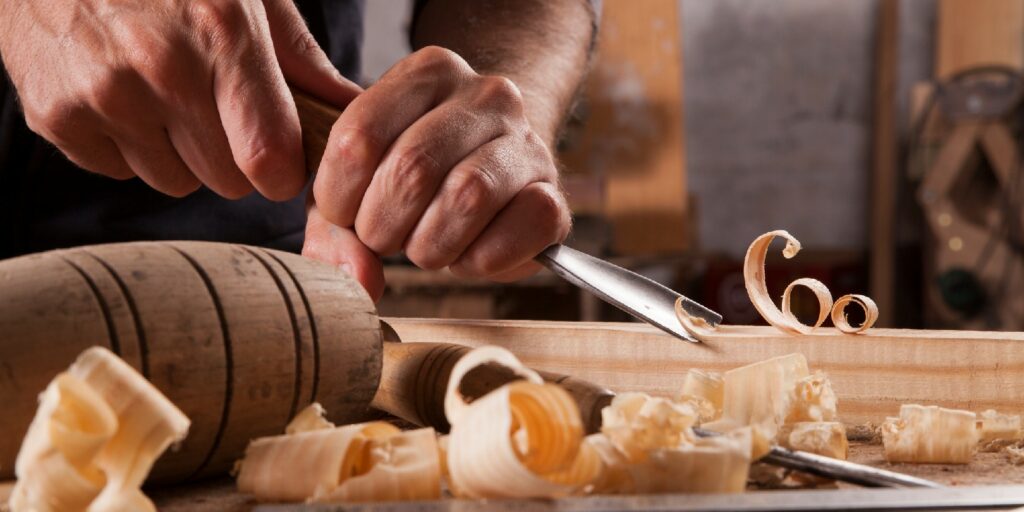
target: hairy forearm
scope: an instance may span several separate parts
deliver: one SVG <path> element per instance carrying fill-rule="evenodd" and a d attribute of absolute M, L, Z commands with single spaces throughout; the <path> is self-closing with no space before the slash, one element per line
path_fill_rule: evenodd
<path fill-rule="evenodd" d="M 527 116 L 534 131 L 552 146 L 586 70 L 594 28 L 594 8 L 589 0 L 429 0 L 422 9 L 412 33 L 414 47 L 438 45 L 452 50 L 461 55 L 477 72 L 504 76 L 515 82 L 522 92 Z"/>

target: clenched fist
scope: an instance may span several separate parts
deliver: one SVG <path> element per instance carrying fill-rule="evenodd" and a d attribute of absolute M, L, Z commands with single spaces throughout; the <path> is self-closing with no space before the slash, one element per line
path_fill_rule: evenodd
<path fill-rule="evenodd" d="M 528 123 L 520 90 L 507 78 L 479 75 L 454 52 L 429 46 L 404 59 L 349 104 L 333 128 L 314 185 L 315 203 L 307 229 L 306 254 L 358 267 L 371 258 L 351 242 L 356 238 L 378 255 L 388 255 L 403 250 L 412 262 L 425 269 L 449 268 L 458 275 L 510 280 L 525 276 L 540 268 L 531 259 L 549 245 L 564 240 L 570 228 L 570 214 L 558 183 L 557 170 L 549 148 Z M 366 285 L 378 271 L 363 267 L 353 269 Z M 353 229 L 355 235 L 329 226 Z M 380 287 L 370 282 L 371 295 Z"/>
<path fill-rule="evenodd" d="M 298 195 L 306 180 L 298 120 L 294 103 L 285 81 L 342 107 L 359 92 L 359 88 L 340 77 L 310 34 L 291 0 L 147 0 L 135 2 L 104 0 L 3 0 L 0 4 L 0 54 L 18 93 L 28 126 L 55 145 L 80 167 L 121 180 L 137 176 L 157 190 L 176 196 L 184 196 L 203 184 L 222 196 L 236 199 L 255 189 L 270 199 L 283 200 Z"/>

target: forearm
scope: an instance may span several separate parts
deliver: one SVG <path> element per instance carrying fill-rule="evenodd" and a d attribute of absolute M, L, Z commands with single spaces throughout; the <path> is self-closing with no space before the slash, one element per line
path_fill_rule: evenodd
<path fill-rule="evenodd" d="M 594 8 L 588 0 L 427 0 L 413 29 L 413 43 L 416 48 L 431 45 L 441 46 L 457 52 L 479 73 L 505 76 L 517 84 L 523 95 L 526 114 L 534 131 L 552 146 L 586 70 L 594 28 Z"/>

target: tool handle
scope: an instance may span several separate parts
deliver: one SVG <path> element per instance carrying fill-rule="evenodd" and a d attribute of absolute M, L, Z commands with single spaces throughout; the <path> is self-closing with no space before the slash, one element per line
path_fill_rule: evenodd
<path fill-rule="evenodd" d="M 303 139 L 303 145 L 306 161 L 307 170 L 311 175 L 316 173 L 323 155 L 332 127 L 341 114 L 340 110 L 293 88 L 291 90 L 297 108 Z"/>
<path fill-rule="evenodd" d="M 416 424 L 433 427 L 441 432 L 447 432 L 450 426 L 444 414 L 444 401 L 449 377 L 456 362 L 472 349 L 466 346 L 444 343 L 384 342 L 384 360 L 380 386 L 373 402 L 374 407 Z M 580 407 L 581 419 L 587 432 L 592 434 L 601 428 L 601 410 L 610 403 L 614 395 L 611 391 L 584 380 L 549 372 L 538 372 L 545 381 L 560 385 L 570 393 Z M 471 372 L 464 378 L 461 392 L 467 397 L 478 397 L 518 377 L 506 368 L 496 365 L 487 365 Z"/>
<path fill-rule="evenodd" d="M 98 345 L 112 349 L 153 383 L 193 421 L 189 434 L 179 450 L 166 452 L 154 470 L 154 478 L 165 481 L 221 473 L 230 468 L 252 437 L 280 434 L 293 415 L 312 400 L 321 402 L 335 423 L 362 421 L 371 413 L 369 405 L 379 382 L 381 363 L 381 334 L 373 303 L 358 283 L 333 267 L 291 254 L 249 246 L 198 242 L 143 242 L 90 246 L 29 255 L 0 262 L 0 402 L 4 406 L 0 430 L 0 480 L 12 477 L 15 456 L 37 406 L 37 395 L 87 347 Z"/>

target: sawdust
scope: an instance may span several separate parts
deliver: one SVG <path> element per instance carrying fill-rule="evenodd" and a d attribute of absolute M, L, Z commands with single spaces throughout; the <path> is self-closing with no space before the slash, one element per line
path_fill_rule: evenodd
<path fill-rule="evenodd" d="M 1009 462 L 1005 452 L 977 452 L 968 465 L 889 463 L 885 461 L 882 444 L 873 443 L 851 442 L 849 461 L 869 465 L 935 481 L 942 484 L 954 486 L 979 485 L 1024 484 L 1024 465 L 1014 465 Z"/>

